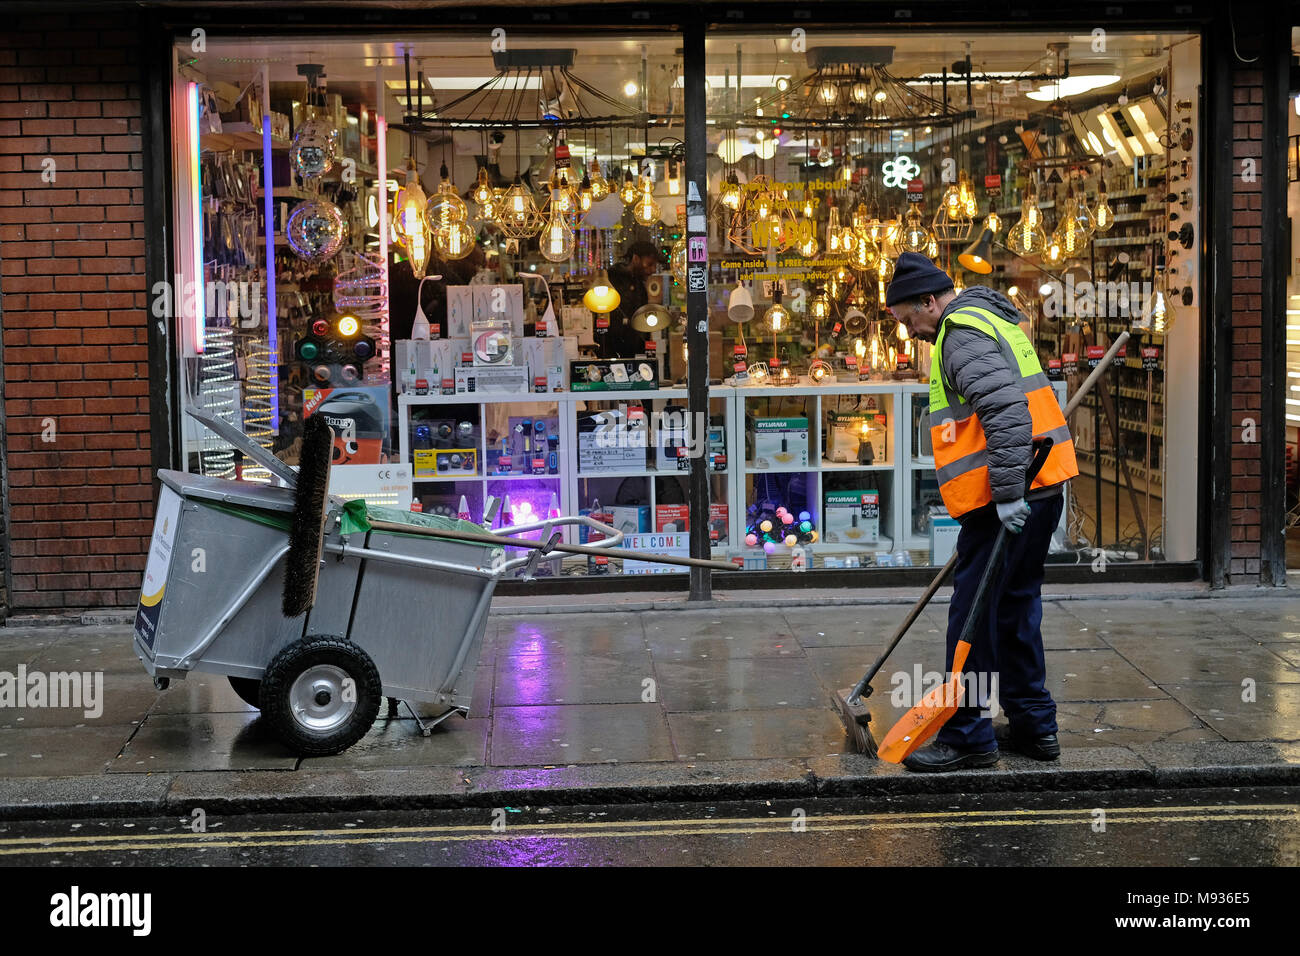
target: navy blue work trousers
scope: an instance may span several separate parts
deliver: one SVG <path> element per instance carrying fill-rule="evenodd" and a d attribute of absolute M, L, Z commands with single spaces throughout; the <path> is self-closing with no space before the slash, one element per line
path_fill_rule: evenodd
<path fill-rule="evenodd" d="M 1008 533 L 1002 556 L 970 638 L 972 646 L 963 669 L 965 692 L 961 706 L 939 732 L 935 740 L 953 747 L 986 751 L 997 748 L 988 698 L 994 694 L 1017 736 L 1033 737 L 1057 733 L 1056 705 L 1045 686 L 1045 663 L 1040 627 L 1042 616 L 1040 596 L 1046 556 L 1063 507 L 1063 494 L 1030 502 L 1031 512 L 1021 533 Z M 978 584 L 989 559 L 1000 524 L 992 506 L 964 516 L 958 539 L 953 596 L 948 618 L 946 668 L 951 673 L 954 651 L 973 604 Z"/>

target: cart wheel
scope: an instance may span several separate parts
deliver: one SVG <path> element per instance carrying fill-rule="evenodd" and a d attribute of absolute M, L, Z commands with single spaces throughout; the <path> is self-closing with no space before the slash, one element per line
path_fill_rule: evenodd
<path fill-rule="evenodd" d="M 305 756 L 336 754 L 348 748 L 368 732 L 376 718 L 382 693 L 379 673 L 371 658 L 356 644 L 338 637 L 310 636 L 283 648 L 266 668 L 262 682 L 261 709 L 273 733 L 291 749 Z"/>
<path fill-rule="evenodd" d="M 229 676 L 228 680 L 232 689 L 244 702 L 255 708 L 260 708 L 260 695 L 261 681 L 256 679 Z"/>

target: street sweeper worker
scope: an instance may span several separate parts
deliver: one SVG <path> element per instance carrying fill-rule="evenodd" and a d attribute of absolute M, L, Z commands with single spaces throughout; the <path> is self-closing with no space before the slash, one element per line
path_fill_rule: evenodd
<path fill-rule="evenodd" d="M 931 364 L 930 423 L 939 489 L 949 513 L 961 522 L 947 634 L 947 669 L 951 673 L 954 651 L 1000 526 L 1010 533 L 971 639 L 962 705 L 928 745 L 903 760 L 910 771 L 931 772 L 993 765 L 999 756 L 988 700 L 995 695 L 1010 724 L 1009 748 L 1039 760 L 1055 760 L 1059 754 L 1055 703 L 1046 688 L 1040 597 L 1046 554 L 1063 509 L 1063 484 L 1078 474 L 1072 441 L 1057 399 L 1038 361 L 1033 344 L 1018 324 L 1025 319 L 1004 295 L 988 288 L 971 287 L 956 295 L 951 278 L 922 253 L 902 253 L 886 295 L 886 306 L 913 336 L 934 343 Z M 1050 436 L 1055 444 L 1027 494 L 1024 485 L 1034 437 Z"/>

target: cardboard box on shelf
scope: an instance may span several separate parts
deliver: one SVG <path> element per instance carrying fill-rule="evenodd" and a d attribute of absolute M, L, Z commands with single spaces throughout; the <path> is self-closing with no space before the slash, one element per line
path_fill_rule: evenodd
<path fill-rule="evenodd" d="M 945 512 L 940 514 L 933 514 L 930 518 L 930 559 L 932 565 L 941 566 L 946 564 L 955 549 L 960 531 L 960 522 L 956 519 L 949 516 Z"/>
<path fill-rule="evenodd" d="M 522 340 L 524 336 L 524 305 L 523 286 L 518 284 L 512 285 L 473 285 L 469 287 L 472 291 L 473 301 L 472 322 L 480 322 L 496 320 L 508 320 L 514 340 Z"/>
<path fill-rule="evenodd" d="M 753 467 L 777 470 L 806 468 L 808 464 L 808 418 L 756 418 L 754 433 L 754 458 Z"/>
<path fill-rule="evenodd" d="M 655 506 L 655 533 L 668 533 L 689 531 L 689 505 L 681 504 L 664 504 Z"/>
<path fill-rule="evenodd" d="M 880 509 L 879 492 L 873 488 L 866 490 L 826 491 L 824 501 L 825 541 L 829 543 L 852 544 L 875 544 L 879 538 Z"/>
<path fill-rule="evenodd" d="M 829 461 L 858 463 L 861 443 L 865 440 L 870 444 L 872 464 L 888 464 L 888 427 L 886 412 L 866 410 L 849 413 L 830 411 L 826 418 L 827 438 L 826 456 Z"/>
<path fill-rule="evenodd" d="M 455 394 L 486 393 L 528 393 L 528 384 L 527 369 L 520 366 L 486 367 L 461 367 L 455 368 Z"/>
<path fill-rule="evenodd" d="M 645 427 L 623 421 L 615 409 L 600 413 L 583 413 L 578 416 L 578 459 L 579 473 L 584 475 L 641 470 L 646 466 Z"/>
<path fill-rule="evenodd" d="M 474 316 L 473 295 L 473 287 L 467 285 L 463 286 L 447 286 L 447 298 L 448 335 L 454 337 L 468 337 Z"/>

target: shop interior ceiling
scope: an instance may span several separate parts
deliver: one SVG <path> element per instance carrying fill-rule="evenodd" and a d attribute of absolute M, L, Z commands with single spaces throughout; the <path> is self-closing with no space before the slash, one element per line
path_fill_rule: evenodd
<path fill-rule="evenodd" d="M 206 80 L 245 85 L 264 62 L 269 67 L 273 100 L 300 98 L 303 86 L 296 64 L 308 62 L 325 63 L 329 91 L 352 103 L 374 103 L 376 63 L 384 63 L 389 124 L 401 124 L 405 110 L 404 57 L 409 51 L 413 84 L 418 71 L 425 77 L 425 111 L 458 99 L 482 114 L 506 115 L 508 99 L 529 100 L 516 75 L 478 97 L 466 95 L 498 74 L 488 39 L 481 35 L 417 35 L 393 39 L 299 38 L 256 41 L 212 40 L 201 64 Z M 903 77 L 929 76 L 961 62 L 969 54 L 976 74 L 1039 74 L 1056 72 L 1060 64 L 1049 45 L 1067 43 L 1071 75 L 1106 73 L 1121 79 L 1095 92 L 1069 98 L 1069 107 L 1079 110 L 1113 100 L 1129 86 L 1135 96 L 1148 92 L 1149 79 L 1165 67 L 1168 44 L 1179 38 L 1163 34 L 1109 33 L 1104 52 L 1093 52 L 1091 36 L 1043 32 L 960 33 L 942 34 L 903 31 L 887 34 L 835 34 L 826 45 L 890 47 L 889 73 Z M 646 63 L 646 104 L 651 114 L 676 113 L 679 122 L 654 129 L 650 139 L 681 137 L 680 38 L 672 35 L 623 36 L 564 34 L 526 37 L 511 33 L 509 50 L 575 50 L 572 71 L 585 84 L 619 100 L 628 81 L 641 83 L 643 56 Z M 786 76 L 796 83 L 814 73 L 818 37 L 808 36 L 809 55 L 790 53 L 788 36 L 717 34 L 707 42 L 712 147 L 723 134 L 725 110 L 733 109 L 739 52 L 741 114 L 751 114 L 755 103 L 771 97 L 778 79 Z M 974 83 L 975 118 L 962 122 L 961 129 L 972 133 L 992 123 L 1045 115 L 1053 105 L 1027 96 L 1043 83 Z M 598 131 L 586 137 L 599 147 L 598 154 L 620 160 L 640 154 L 642 139 L 631 120 L 612 138 Z M 482 151 L 478 131 L 462 131 L 455 136 L 456 153 L 472 156 Z M 930 136 L 909 133 L 908 148 L 922 150 L 948 133 L 937 127 Z M 959 80 L 948 84 L 949 101 L 964 111 L 967 85 Z M 535 131 L 519 144 L 528 153 L 544 152 L 545 131 Z M 442 133 L 427 131 L 424 138 L 431 151 L 441 149 Z M 531 72 L 527 83 L 539 96 L 545 80 Z M 943 88 L 938 83 L 915 87 L 939 99 Z M 570 139 L 582 156 L 583 134 L 575 130 Z M 505 153 L 514 153 L 513 137 L 507 138 Z"/>

